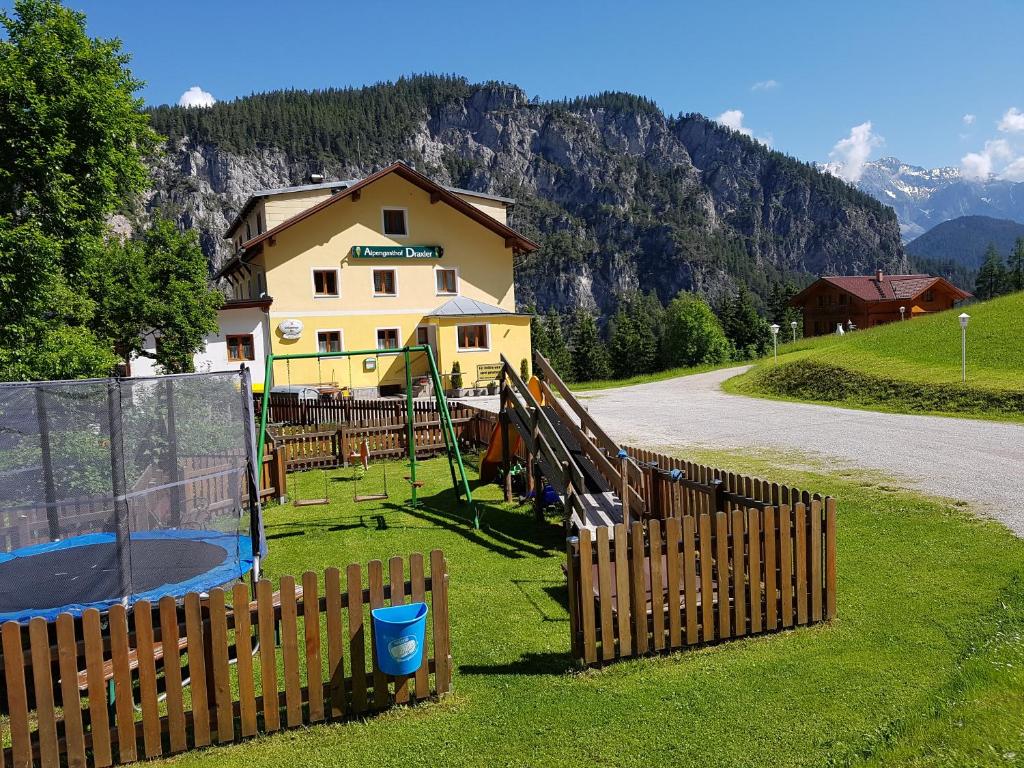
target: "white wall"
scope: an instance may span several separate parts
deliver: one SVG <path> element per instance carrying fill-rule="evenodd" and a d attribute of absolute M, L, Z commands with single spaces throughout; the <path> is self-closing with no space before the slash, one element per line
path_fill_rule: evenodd
<path fill-rule="evenodd" d="M 259 307 L 227 308 L 218 311 L 218 332 L 206 337 L 205 348 L 194 356 L 195 371 L 201 372 L 233 370 L 240 367 L 241 363 L 228 361 L 226 335 L 252 334 L 254 343 L 254 360 L 247 362 L 253 384 L 262 384 L 264 380 L 265 358 L 267 351 L 267 314 Z M 146 357 L 138 357 L 131 360 L 131 375 L 141 377 L 158 375 L 155 361 Z M 156 342 L 154 334 L 149 334 L 144 339 L 144 350 L 155 353 Z"/>

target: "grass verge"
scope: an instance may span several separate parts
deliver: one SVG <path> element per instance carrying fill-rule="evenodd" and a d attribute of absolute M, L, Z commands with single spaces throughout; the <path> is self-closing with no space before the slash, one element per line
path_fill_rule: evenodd
<path fill-rule="evenodd" d="M 921 413 L 1024 422 L 1024 342 L 1018 330 L 1019 318 L 1024 311 L 1024 292 L 967 307 L 971 317 L 967 335 L 967 382 L 961 382 L 961 336 L 957 309 L 841 336 L 824 336 L 780 346 L 778 364 L 768 357 L 748 372 L 727 382 L 724 389 L 739 394 L 824 403 L 905 413 Z"/>
<path fill-rule="evenodd" d="M 1019 585 L 1024 571 L 1024 544 L 996 524 L 977 520 L 949 503 L 897 491 L 875 477 L 844 470 L 825 473 L 809 460 L 800 471 L 782 468 L 773 456 L 741 457 L 704 453 L 695 458 L 834 495 L 839 499 L 839 618 L 831 624 L 736 641 L 704 649 L 614 664 L 601 670 L 579 671 L 568 660 L 561 522 L 535 523 L 529 508 L 503 504 L 495 485 L 474 490 L 484 512 L 484 531 L 473 531 L 454 499 L 444 460 L 421 464 L 424 508 L 407 511 L 395 497 L 385 503 L 355 505 L 346 471 L 330 473 L 331 505 L 316 507 L 273 507 L 266 512 L 270 555 L 265 564 L 270 577 L 441 547 L 450 565 L 455 694 L 438 703 L 346 724 L 313 727 L 178 757 L 175 765 L 229 767 L 420 765 L 472 766 L 681 765 L 751 766 L 842 765 L 1000 765 L 1008 754 L 1024 754 L 1019 666 L 1024 595 Z M 321 473 L 290 475 L 292 493 L 311 496 L 324 493 Z M 379 463 L 363 484 L 381 483 Z"/>
<path fill-rule="evenodd" d="M 649 383 L 731 367 L 735 367 L 750 364 L 745 361 L 729 361 L 718 364 L 712 364 L 668 369 L 654 373 L 639 375 L 624 379 L 606 379 L 568 384 L 571 390 L 577 392 L 608 389 Z"/>

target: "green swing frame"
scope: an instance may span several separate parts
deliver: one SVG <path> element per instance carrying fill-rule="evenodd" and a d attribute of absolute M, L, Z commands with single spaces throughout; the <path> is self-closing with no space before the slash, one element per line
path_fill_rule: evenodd
<path fill-rule="evenodd" d="M 432 348 L 426 344 L 386 349 L 280 354 L 269 353 L 266 357 L 264 384 L 260 422 L 257 466 L 262 467 L 267 430 L 270 396 L 273 386 L 273 370 L 275 361 L 337 358 L 402 356 L 405 364 L 407 436 L 410 473 L 408 479 L 411 489 L 411 507 L 418 504 L 417 493 L 419 486 L 416 476 L 415 426 L 412 389 L 411 356 L 416 353 L 425 354 L 433 384 L 452 481 L 453 488 L 459 501 L 468 505 L 472 515 L 474 528 L 480 528 L 480 519 L 472 495 L 440 376 L 433 355 Z"/>

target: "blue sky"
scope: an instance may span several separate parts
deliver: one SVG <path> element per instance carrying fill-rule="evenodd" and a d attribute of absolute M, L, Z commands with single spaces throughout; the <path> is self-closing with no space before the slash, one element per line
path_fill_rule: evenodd
<path fill-rule="evenodd" d="M 87 14 L 92 35 L 120 37 L 132 56 L 135 73 L 148 82 L 144 95 L 148 103 L 173 103 L 193 85 L 221 100 L 273 88 L 361 85 L 416 72 L 455 72 L 475 81 L 494 79 L 517 83 L 531 95 L 550 98 L 622 89 L 652 97 L 666 112 L 697 111 L 715 117 L 734 109 L 742 112 L 742 126 L 780 149 L 804 159 L 825 160 L 844 136 L 838 159 L 892 155 L 921 166 L 959 165 L 970 152 L 978 156 L 965 162 L 995 172 L 1024 156 L 1012 142 L 1024 139 L 1024 117 L 1017 132 L 996 127 L 1012 107 L 1024 109 L 1020 35 L 1024 25 L 1024 3 L 1010 1 L 934 2 L 741 2 L 504 2 L 498 3 L 420 2 L 362 3 L 297 0 L 291 2 L 191 0 L 157 4 L 143 0 L 64 0 Z"/>

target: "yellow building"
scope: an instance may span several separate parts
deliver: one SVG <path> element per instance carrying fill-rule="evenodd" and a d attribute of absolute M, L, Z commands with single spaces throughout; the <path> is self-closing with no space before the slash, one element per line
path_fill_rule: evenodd
<path fill-rule="evenodd" d="M 447 386 L 454 362 L 460 363 L 464 387 L 483 386 L 494 378 L 494 367 L 502 353 L 515 364 L 530 356 L 529 316 L 516 312 L 513 257 L 539 247 L 506 224 L 514 200 L 444 187 L 400 162 L 364 179 L 322 183 L 256 193 L 247 202 L 227 233 L 237 252 L 216 275 L 228 282 L 233 299 L 269 298 L 265 338 L 274 354 L 386 349 L 419 344 L 430 345 Z M 351 366 L 345 358 L 293 361 L 287 373 L 282 364 L 275 369 L 275 384 L 284 384 L 289 373 L 292 384 L 349 387 L 358 395 L 404 388 L 405 370 L 400 357 L 353 358 Z M 415 377 L 427 372 L 422 356 L 412 365 Z"/>

